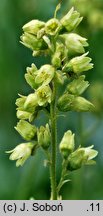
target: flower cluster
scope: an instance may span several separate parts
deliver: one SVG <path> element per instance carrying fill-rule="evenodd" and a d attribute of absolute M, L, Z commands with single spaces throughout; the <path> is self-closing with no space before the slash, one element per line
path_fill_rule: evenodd
<path fill-rule="evenodd" d="M 61 153 L 66 161 L 67 161 L 67 170 L 71 171 L 76 170 L 82 167 L 82 165 L 90 165 L 95 163 L 94 159 L 93 161 L 92 159 L 96 157 L 98 153 L 96 150 L 92 149 L 93 147 L 93 145 L 88 147 L 80 147 L 75 150 L 75 144 L 74 135 L 70 130 L 66 132 L 63 137 L 60 143 L 60 149 Z"/>
<path fill-rule="evenodd" d="M 80 95 L 87 89 L 89 85 L 88 81 L 85 81 L 85 77 L 82 73 L 91 69 L 92 69 L 93 65 L 89 56 L 88 58 L 88 52 L 85 52 L 85 48 L 88 46 L 87 39 L 73 32 L 82 20 L 79 13 L 72 8 L 64 17 L 59 20 L 55 17 L 46 22 L 47 23 L 37 20 L 33 20 L 29 22 L 23 26 L 23 34 L 21 37 L 21 43 L 25 46 L 29 48 L 33 51 L 33 56 L 44 55 L 50 55 L 51 59 L 51 64 L 44 64 L 38 69 L 35 64 L 31 64 L 31 67 L 27 67 L 25 77 L 26 81 L 32 89 L 32 91 L 29 95 L 25 96 L 19 94 L 19 98 L 16 100 L 17 112 L 17 116 L 19 120 L 15 128 L 26 142 L 18 145 L 17 147 L 7 153 L 11 153 L 10 158 L 12 160 L 17 160 L 16 165 L 19 166 L 23 165 L 26 160 L 32 155 L 34 154 L 37 148 L 42 147 L 45 152 L 49 152 L 50 167 L 54 161 L 52 161 L 51 150 L 53 148 L 49 148 L 52 142 L 56 141 L 56 134 L 52 127 L 55 127 L 56 116 L 52 116 L 57 110 L 62 112 L 73 111 L 85 112 L 94 110 L 93 104 Z M 74 170 L 79 168 L 85 164 L 90 164 L 94 161 L 92 159 L 97 156 L 97 151 L 93 150 L 93 146 L 88 147 L 86 148 L 80 147 L 76 150 L 75 147 L 74 135 L 69 129 L 64 135 L 60 143 L 60 151 L 64 159 L 67 163 L 66 170 Z M 33 122 L 38 115 L 41 110 L 47 111 L 45 112 L 49 114 L 50 119 L 48 123 L 44 126 L 36 127 Z M 65 91 L 57 99 L 57 95 L 55 88 L 60 85 L 66 85 Z"/>

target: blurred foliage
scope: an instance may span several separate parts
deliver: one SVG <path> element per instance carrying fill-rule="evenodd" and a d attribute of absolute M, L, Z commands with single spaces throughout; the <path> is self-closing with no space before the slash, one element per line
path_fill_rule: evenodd
<path fill-rule="evenodd" d="M 58 2 L 55 0 L 14 0 L 5 0 L 0 2 L 0 96 L 1 100 L 0 111 L 0 199 L 29 199 L 32 195 L 36 199 L 49 199 L 49 177 L 48 168 L 43 167 L 43 156 L 42 151 L 39 151 L 37 155 L 29 160 L 22 168 L 16 168 L 14 162 L 8 160 L 8 155 L 5 154 L 5 151 L 13 148 L 22 141 L 14 129 L 17 121 L 16 116 L 16 111 L 15 102 L 18 93 L 26 94 L 30 91 L 24 79 L 25 68 L 34 62 L 39 66 L 44 63 L 44 58 L 37 59 L 31 56 L 30 51 L 21 45 L 19 42 L 22 31 L 22 26 L 27 22 L 33 19 L 38 19 L 46 21 L 49 18 L 53 16 L 55 8 Z M 83 121 L 85 130 L 87 129 L 99 121 L 97 128 L 95 128 L 95 132 L 87 140 L 86 145 L 94 144 L 99 153 L 97 160 L 97 165 L 92 167 L 82 169 L 82 171 L 76 171 L 70 176 L 72 180 L 63 187 L 62 192 L 64 199 L 103 199 L 102 181 L 103 175 L 103 148 L 102 141 L 103 121 L 102 114 L 98 121 L 98 115 L 83 114 Z M 86 35 L 89 39 L 90 49 L 90 56 L 93 58 L 94 68 L 87 76 L 91 83 L 100 81 L 103 86 L 103 59 L 103 28 L 102 24 L 103 8 L 103 0 L 87 1 L 79 0 L 76 6 L 82 14 L 81 7 L 85 16 L 81 29 L 77 30 L 83 35 L 86 31 Z M 77 122 L 81 118 L 75 113 L 66 114 L 66 117 L 60 116 L 58 123 L 58 127 L 59 133 L 58 142 L 60 141 L 65 131 L 69 128 L 77 133 L 77 140 L 79 140 L 80 125 L 82 121 Z M 62 6 L 59 15 L 64 14 L 68 11 L 67 7 L 71 7 L 71 1 L 63 0 Z M 47 120 L 42 112 L 41 116 L 36 124 L 39 124 Z M 93 14 L 95 10 L 100 13 L 98 18 L 94 24 L 95 17 Z M 60 173 L 59 163 L 61 159 L 58 157 L 57 167 L 58 177 Z M 102 93 L 101 94 L 102 88 L 100 90 L 100 97 L 98 97 L 98 102 L 101 101 Z M 89 20 L 93 15 L 94 17 L 90 23 Z M 97 92 L 95 86 L 93 92 Z M 86 92 L 89 98 L 89 91 Z M 103 107 L 101 107 L 101 112 L 103 112 Z M 97 20 L 100 22 L 98 25 Z M 91 5 L 89 10 L 89 4 Z M 74 4 L 73 0 L 72 4 Z"/>

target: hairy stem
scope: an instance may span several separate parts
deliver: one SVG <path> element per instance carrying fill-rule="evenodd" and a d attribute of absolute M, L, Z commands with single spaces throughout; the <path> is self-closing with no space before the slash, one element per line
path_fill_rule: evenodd
<path fill-rule="evenodd" d="M 52 145 L 51 160 L 51 172 L 50 170 L 51 174 L 51 199 L 53 200 L 57 200 L 57 190 L 56 186 L 57 188 L 56 183 L 56 154 L 57 138 L 56 122 L 56 85 L 54 80 L 53 85 L 53 96 L 52 101 L 50 107 L 51 123 L 51 141 Z"/>
<path fill-rule="evenodd" d="M 58 185 L 57 190 L 58 196 L 59 194 L 59 192 L 61 188 L 63 185 L 64 180 L 66 175 L 67 175 L 67 160 L 63 160 L 62 167 L 62 171 L 60 180 Z"/>

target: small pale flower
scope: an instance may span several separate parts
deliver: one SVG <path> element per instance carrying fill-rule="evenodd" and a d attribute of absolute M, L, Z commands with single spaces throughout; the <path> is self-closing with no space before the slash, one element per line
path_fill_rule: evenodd
<path fill-rule="evenodd" d="M 63 70 L 66 71 L 70 72 L 68 71 L 73 71 L 73 72 L 78 74 L 82 72 L 87 71 L 93 68 L 93 64 L 91 63 L 90 63 L 92 59 L 88 57 L 87 58 L 88 53 L 88 52 L 80 56 L 76 57 L 75 57 L 69 61 L 70 62 L 65 65 L 64 66 Z"/>
<path fill-rule="evenodd" d="M 70 83 L 66 86 L 68 87 L 66 88 L 69 93 L 76 95 L 80 95 L 88 88 L 89 84 L 89 82 L 84 80 L 85 78 L 85 76 L 83 75 L 81 76 L 80 76 L 76 79 L 75 79 Z"/>
<path fill-rule="evenodd" d="M 61 19 L 61 23 L 63 26 L 63 28 L 64 26 L 66 30 L 69 31 L 69 32 L 74 30 L 79 24 L 82 20 L 84 18 L 80 17 L 80 13 L 74 10 L 73 6 L 70 11 Z"/>
<path fill-rule="evenodd" d="M 46 43 L 43 41 L 45 40 L 39 39 L 38 40 L 36 36 L 26 32 L 21 36 L 21 43 L 25 46 L 31 49 L 32 50 L 38 50 L 36 51 L 46 49 L 47 47 Z"/>
<path fill-rule="evenodd" d="M 32 109 L 30 108 L 34 108 L 38 106 L 38 101 L 37 94 L 33 93 L 32 93 L 28 95 L 24 104 L 24 108 L 27 110 Z"/>
<path fill-rule="evenodd" d="M 45 25 L 45 23 L 41 21 L 37 20 L 33 20 L 29 22 L 23 26 L 23 31 L 26 32 L 36 35 L 37 35 L 38 31 L 42 29 Z"/>
<path fill-rule="evenodd" d="M 48 85 L 50 83 L 54 76 L 55 71 L 54 67 L 48 64 L 47 65 L 43 65 L 38 71 L 38 73 L 35 79 L 36 84 L 38 84 L 41 85 L 39 84 Z"/>
<path fill-rule="evenodd" d="M 98 154 L 99 153 L 95 150 L 91 148 L 95 147 L 93 145 L 85 148 L 81 148 L 79 149 L 84 150 L 84 156 L 86 159 L 86 164 L 89 164 L 90 161 L 95 158 Z"/>
<path fill-rule="evenodd" d="M 59 30 L 61 26 L 60 22 L 57 20 L 59 19 L 53 18 L 51 19 L 46 23 L 45 28 L 45 32 L 50 35 L 55 35 Z"/>
<path fill-rule="evenodd" d="M 77 96 L 79 97 L 75 97 L 72 103 L 72 109 L 73 111 L 82 112 L 90 112 L 94 111 L 95 108 L 93 104 L 84 98 L 82 97 Z"/>
<path fill-rule="evenodd" d="M 17 110 L 17 118 L 25 120 L 31 118 L 32 114 L 30 112 L 19 110 Z"/>
<path fill-rule="evenodd" d="M 19 108 L 23 107 L 27 97 L 19 94 L 20 98 L 17 98 L 16 100 L 16 104 L 15 102 L 16 106 L 20 107 Z"/>
<path fill-rule="evenodd" d="M 17 168 L 18 166 L 22 166 L 29 157 L 31 156 L 33 147 L 34 147 L 33 143 L 29 142 L 28 143 L 24 143 L 20 144 L 14 148 L 14 149 L 10 151 L 6 151 L 6 153 L 11 153 L 10 157 L 8 158 L 11 160 L 17 160 L 16 164 Z"/>
<path fill-rule="evenodd" d="M 62 95 L 59 99 L 57 105 L 59 110 L 63 112 L 71 111 L 72 109 L 72 104 L 74 100 L 75 96 L 71 94 L 66 93 Z"/>
<path fill-rule="evenodd" d="M 25 74 L 25 78 L 28 84 L 34 89 L 35 89 L 39 86 L 35 83 L 36 74 L 37 76 L 38 70 L 37 68 L 34 63 L 33 65 L 32 63 L 31 67 L 27 67 L 27 73 Z"/>
<path fill-rule="evenodd" d="M 68 50 L 68 54 L 69 56 L 74 55 L 77 53 L 81 53 L 79 54 L 85 53 L 85 51 L 84 47 L 87 47 L 88 46 L 87 39 L 83 37 L 82 37 L 79 35 L 75 33 L 71 33 L 69 34 L 64 34 L 59 37 L 65 40 L 64 41 L 64 42 Z"/>
<path fill-rule="evenodd" d="M 96 150 L 92 149 L 94 147 L 92 146 L 85 148 L 79 148 L 71 154 L 68 158 L 68 164 L 67 169 L 71 171 L 76 170 L 82 167 L 82 165 L 90 165 L 94 164 L 95 161 L 91 160 L 93 159 L 97 156 L 98 152 Z"/>
<path fill-rule="evenodd" d="M 43 85 L 39 87 L 36 91 L 37 98 L 38 100 L 38 105 L 40 106 L 44 106 L 48 104 L 46 103 L 51 103 L 52 97 L 52 93 L 51 89 L 48 85 L 46 86 L 47 85 Z"/>
<path fill-rule="evenodd" d="M 17 124 L 17 126 L 15 128 L 24 139 L 28 141 L 34 138 L 36 134 L 36 130 L 37 131 L 35 126 L 30 124 L 30 123 L 24 120 L 20 120 Z"/>
<path fill-rule="evenodd" d="M 71 152 L 73 152 L 75 145 L 74 138 L 74 134 L 71 134 L 73 133 L 69 130 L 66 132 L 65 132 L 63 137 L 60 143 L 60 146 L 59 146 L 61 153 L 65 159 L 66 158 L 67 158 Z"/>

